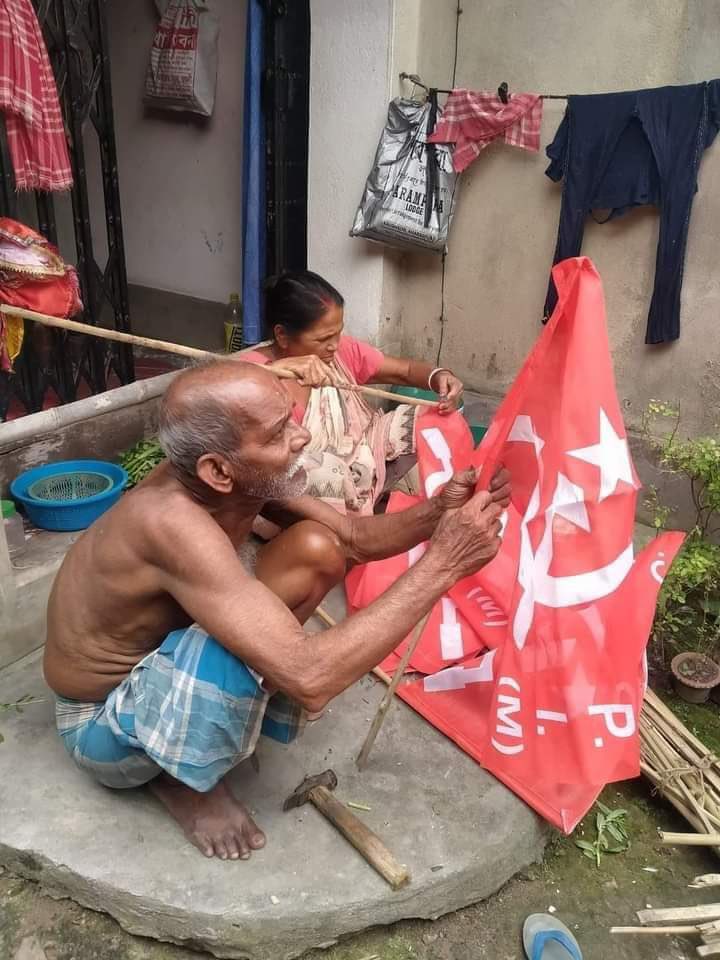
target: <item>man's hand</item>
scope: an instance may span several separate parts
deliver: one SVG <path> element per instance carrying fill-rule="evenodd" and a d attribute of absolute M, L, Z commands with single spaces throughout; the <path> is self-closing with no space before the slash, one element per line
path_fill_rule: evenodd
<path fill-rule="evenodd" d="M 439 504 L 443 512 L 463 506 L 472 497 L 477 480 L 478 472 L 475 468 L 470 468 L 464 471 L 456 473 L 442 489 L 438 495 Z"/>
<path fill-rule="evenodd" d="M 286 379 L 296 379 L 302 386 L 319 387 L 333 385 L 334 381 L 333 372 L 330 367 L 313 354 L 305 357 L 288 357 L 266 365 L 266 369 L 271 371 L 281 378 Z"/>
<path fill-rule="evenodd" d="M 438 413 L 443 414 L 447 414 L 457 410 L 460 403 L 463 391 L 463 382 L 448 370 L 440 370 L 432 379 L 432 387 L 439 396 L 438 408 Z"/>
<path fill-rule="evenodd" d="M 427 555 L 439 562 L 446 573 L 448 580 L 452 584 L 474 573 L 495 557 L 501 545 L 500 533 L 501 527 L 500 518 L 504 508 L 494 501 L 490 492 L 482 491 L 473 496 L 466 504 L 457 509 L 447 511 L 440 520 L 431 539 Z"/>
<path fill-rule="evenodd" d="M 501 463 L 498 467 L 489 484 L 489 491 L 493 502 L 500 505 L 504 510 L 510 505 L 511 497 L 511 476 L 509 471 Z"/>
<path fill-rule="evenodd" d="M 464 505 L 473 495 L 479 472 L 475 467 L 455 474 L 438 495 L 442 511 L 456 509 Z M 490 482 L 488 491 L 491 496 L 491 501 L 498 504 L 505 509 L 509 506 L 511 493 L 510 474 L 508 470 L 501 465 L 497 469 Z"/>

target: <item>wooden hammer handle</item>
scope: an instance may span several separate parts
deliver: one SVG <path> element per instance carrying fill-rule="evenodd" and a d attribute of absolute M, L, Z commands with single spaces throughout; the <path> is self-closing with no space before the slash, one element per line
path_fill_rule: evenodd
<path fill-rule="evenodd" d="M 343 835 L 362 855 L 371 866 L 386 880 L 393 890 L 397 890 L 405 886 L 411 879 L 407 868 L 398 862 L 375 833 L 371 830 L 332 795 L 328 789 L 322 786 L 317 786 L 310 791 L 309 798 L 314 805 Z"/>

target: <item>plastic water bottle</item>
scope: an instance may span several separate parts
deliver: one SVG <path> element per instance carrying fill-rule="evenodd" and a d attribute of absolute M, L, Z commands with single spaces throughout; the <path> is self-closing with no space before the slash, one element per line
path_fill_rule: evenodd
<path fill-rule="evenodd" d="M 25 549 L 25 538 L 23 522 L 21 517 L 17 512 L 13 501 L 2 499 L 0 505 L 5 535 L 7 542 L 10 555 L 15 556 Z"/>
<path fill-rule="evenodd" d="M 242 346 L 242 334 L 243 330 L 242 319 L 242 307 L 240 301 L 240 297 L 238 293 L 231 293 L 226 310 L 226 317 L 224 322 L 225 344 L 225 352 L 230 353 L 240 350 Z"/>

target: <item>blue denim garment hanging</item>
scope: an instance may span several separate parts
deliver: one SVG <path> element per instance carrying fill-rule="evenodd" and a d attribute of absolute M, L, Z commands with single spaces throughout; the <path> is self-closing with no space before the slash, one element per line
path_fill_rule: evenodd
<path fill-rule="evenodd" d="M 620 215 L 633 206 L 655 205 L 661 213 L 655 279 L 645 341 L 654 344 L 678 339 L 680 328 L 680 301 L 688 228 L 700 161 L 704 150 L 712 143 L 720 126 L 720 79 L 705 83 L 602 95 L 570 96 L 565 116 L 547 153 L 552 162 L 545 173 L 555 181 L 564 180 L 557 244 L 553 263 L 580 255 L 585 219 L 592 210 L 610 210 L 604 222 Z M 558 299 L 551 279 L 544 314 L 548 318 Z"/>

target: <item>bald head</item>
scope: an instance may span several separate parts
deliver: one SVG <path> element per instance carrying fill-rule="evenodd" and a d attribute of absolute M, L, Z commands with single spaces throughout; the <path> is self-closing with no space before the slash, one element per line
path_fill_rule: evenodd
<path fill-rule="evenodd" d="M 232 360 L 220 360 L 182 371 L 173 381 L 162 399 L 159 416 L 159 440 L 178 478 L 191 489 L 199 493 L 204 485 L 197 474 L 197 462 L 206 455 L 215 455 L 224 458 L 232 465 L 238 462 L 244 434 L 273 418 L 281 418 L 289 413 L 289 397 L 276 376 L 258 365 Z"/>
<path fill-rule="evenodd" d="M 222 411 L 229 420 L 235 421 L 238 416 L 243 419 L 262 413 L 262 409 L 275 398 L 283 397 L 284 391 L 276 376 L 258 365 L 228 359 L 215 361 L 185 370 L 174 379 L 163 398 L 161 406 L 161 418 L 165 415 L 172 418 L 192 416 L 204 408 L 210 408 L 214 414 Z"/>

